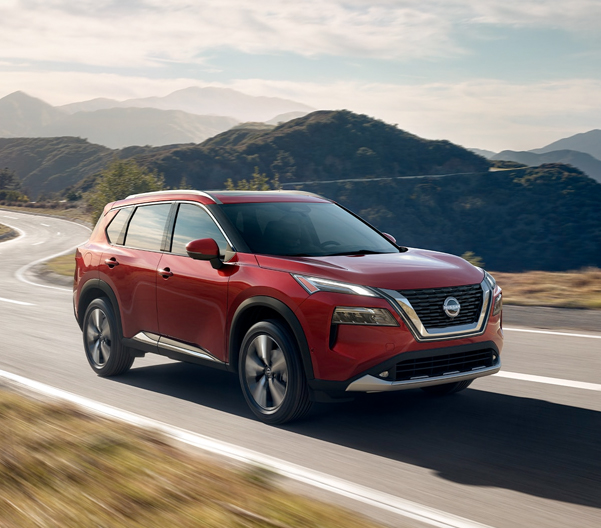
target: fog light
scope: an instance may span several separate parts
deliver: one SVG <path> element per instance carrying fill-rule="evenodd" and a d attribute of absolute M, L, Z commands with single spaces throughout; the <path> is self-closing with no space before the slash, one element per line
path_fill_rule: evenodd
<path fill-rule="evenodd" d="M 332 319 L 332 324 L 359 325 L 394 326 L 398 326 L 397 322 L 388 310 L 379 308 L 353 307 L 336 307 Z"/>
<path fill-rule="evenodd" d="M 390 377 L 389 376 L 389 371 L 384 371 L 379 374 L 379 377 L 384 378 Z"/>

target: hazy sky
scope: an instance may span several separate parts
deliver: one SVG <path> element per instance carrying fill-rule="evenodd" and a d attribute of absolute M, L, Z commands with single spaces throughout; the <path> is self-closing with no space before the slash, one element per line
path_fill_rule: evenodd
<path fill-rule="evenodd" d="M 448 139 L 461 145 L 495 150 L 535 148 L 576 133 L 601 127 L 601 0 L 260 0 L 0 0 L 0 98 L 18 89 L 56 105 L 98 97 L 125 98 L 163 94 L 190 86 L 226 86 L 254 95 L 281 96 L 322 109 L 347 109 L 377 117 L 426 138 Z"/>

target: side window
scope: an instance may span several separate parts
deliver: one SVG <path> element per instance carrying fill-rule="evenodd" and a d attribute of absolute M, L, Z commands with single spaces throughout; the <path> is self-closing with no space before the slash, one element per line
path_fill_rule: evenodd
<path fill-rule="evenodd" d="M 169 214 L 171 208 L 171 204 L 157 204 L 137 207 L 129 224 L 124 244 L 127 246 L 142 249 L 160 251 L 161 249 L 165 227 Z"/>
<path fill-rule="evenodd" d="M 224 254 L 227 247 L 227 242 L 223 235 L 213 220 L 205 210 L 198 206 L 190 204 L 181 204 L 178 211 L 173 236 L 171 253 L 182 255 L 187 255 L 185 247 L 187 243 L 193 240 L 205 238 L 213 238 L 218 244 L 221 254 Z"/>
<path fill-rule="evenodd" d="M 127 207 L 119 210 L 115 216 L 114 216 L 106 230 L 107 237 L 110 243 L 122 245 L 125 232 L 125 228 L 133 210 L 133 207 Z"/>

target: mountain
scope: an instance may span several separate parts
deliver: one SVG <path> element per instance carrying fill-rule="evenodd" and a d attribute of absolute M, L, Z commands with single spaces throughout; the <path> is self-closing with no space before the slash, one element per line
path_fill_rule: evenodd
<path fill-rule="evenodd" d="M 469 148 L 470 151 L 475 153 L 488 159 L 490 159 L 496 154 L 495 152 L 483 149 L 473 148 Z"/>
<path fill-rule="evenodd" d="M 311 113 L 307 111 L 295 111 L 277 115 L 269 120 L 264 122 L 271 125 L 278 125 L 289 121 L 298 118 L 303 117 L 309 113 Z"/>
<path fill-rule="evenodd" d="M 9 137 L 52 137 L 69 136 L 82 137 L 111 148 L 120 148 L 132 145 L 161 145 L 181 143 L 198 143 L 236 125 L 238 121 L 230 117 L 197 115 L 174 110 L 161 110 L 150 108 L 114 108 L 91 111 L 79 111 L 71 114 L 21 92 L 17 92 L 0 99 L 0 136 Z M 94 100 L 94 107 L 104 106 L 109 100 Z"/>
<path fill-rule="evenodd" d="M 580 269 L 588 266 L 601 267 L 601 185 L 574 167 L 558 164 L 547 164 L 539 167 L 435 178 L 335 183 L 303 184 L 296 188 L 326 196 L 337 201 L 363 217 L 378 228 L 395 236 L 399 244 L 432 249 L 460 255 L 470 250 L 483 259 L 486 269 L 500 271 L 546 270 L 557 271 Z"/>
<path fill-rule="evenodd" d="M 582 133 L 559 140 L 541 148 L 531 150 L 531 152 L 539 154 L 559 150 L 572 150 L 586 153 L 600 160 L 601 160 L 601 130 L 595 129 L 584 133 Z"/>
<path fill-rule="evenodd" d="M 0 167 L 6 167 L 15 172 L 28 196 L 35 201 L 41 195 L 51 193 L 61 193 L 68 187 L 76 185 L 82 190 L 89 190 L 81 182 L 97 174 L 116 158 L 125 159 L 153 152 L 159 152 L 164 148 L 174 147 L 130 147 L 120 150 L 113 150 L 101 145 L 93 144 L 81 138 L 69 137 L 54 137 L 52 138 L 0 138 Z"/>
<path fill-rule="evenodd" d="M 420 175 L 487 171 L 489 164 L 485 159 L 447 141 L 432 141 L 420 138 L 381 121 L 347 111 L 318 111 L 268 130 L 235 128 L 209 139 L 199 145 L 179 148 L 172 151 L 141 158 L 141 162 L 165 175 L 167 185 L 177 185 L 183 176 L 193 187 L 206 189 L 223 188 L 225 180 L 229 178 L 235 182 L 250 178 L 256 166 L 271 179 L 278 175 L 282 183 L 318 180 L 322 181 L 355 178 L 392 177 Z"/>
<path fill-rule="evenodd" d="M 95 99 L 63 106 L 62 109 L 68 112 L 85 111 L 114 108 L 153 108 L 163 110 L 177 110 L 192 114 L 230 116 L 240 121 L 266 121 L 282 114 L 293 112 L 299 112 L 305 114 L 314 110 L 309 106 L 289 100 L 273 97 L 251 96 L 232 89 L 209 87 L 204 88 L 196 87 L 179 90 L 162 97 L 151 97 L 125 100 L 121 102 L 107 99 Z"/>
<path fill-rule="evenodd" d="M 18 91 L 8 95 L 0 99 L 0 136 L 7 137 L 14 137 L 35 135 L 46 126 L 56 122 L 60 122 L 67 115 L 59 110 L 39 99 L 31 97 L 23 92 Z"/>
<path fill-rule="evenodd" d="M 111 148 L 120 148 L 132 145 L 164 145 L 180 143 L 199 143 L 238 124 L 236 120 L 230 117 L 193 115 L 178 111 L 159 110 L 151 108 L 114 108 L 90 112 L 78 112 L 59 122 L 46 126 L 43 130 L 43 136 L 78 136 Z"/>
<path fill-rule="evenodd" d="M 524 164 L 528 166 L 537 166 L 548 163 L 559 163 L 572 165 L 580 170 L 592 178 L 601 183 L 601 160 L 585 153 L 572 150 L 559 150 L 538 154 L 531 151 L 527 152 L 525 151 L 515 152 L 517 151 L 506 150 L 495 155 L 490 159 L 495 160 L 501 160 L 512 161 Z"/>

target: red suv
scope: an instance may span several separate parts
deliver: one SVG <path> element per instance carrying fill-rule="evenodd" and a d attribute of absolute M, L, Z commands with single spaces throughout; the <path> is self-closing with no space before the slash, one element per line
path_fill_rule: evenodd
<path fill-rule="evenodd" d="M 135 358 L 151 352 L 175 359 L 237 372 L 245 399 L 257 417 L 268 424 L 284 423 L 305 414 L 313 401 L 331 401 L 350 398 L 354 393 L 392 391 L 419 387 L 432 394 L 449 394 L 466 388 L 473 379 L 499 371 L 502 340 L 502 293 L 490 274 L 453 255 L 398 246 L 392 236 L 382 233 L 346 209 L 320 196 L 299 192 L 179 191 L 139 194 L 107 205 L 88 242 L 77 249 L 74 288 L 74 311 L 83 334 L 86 357 L 98 376 L 113 376 L 129 370 Z"/>

